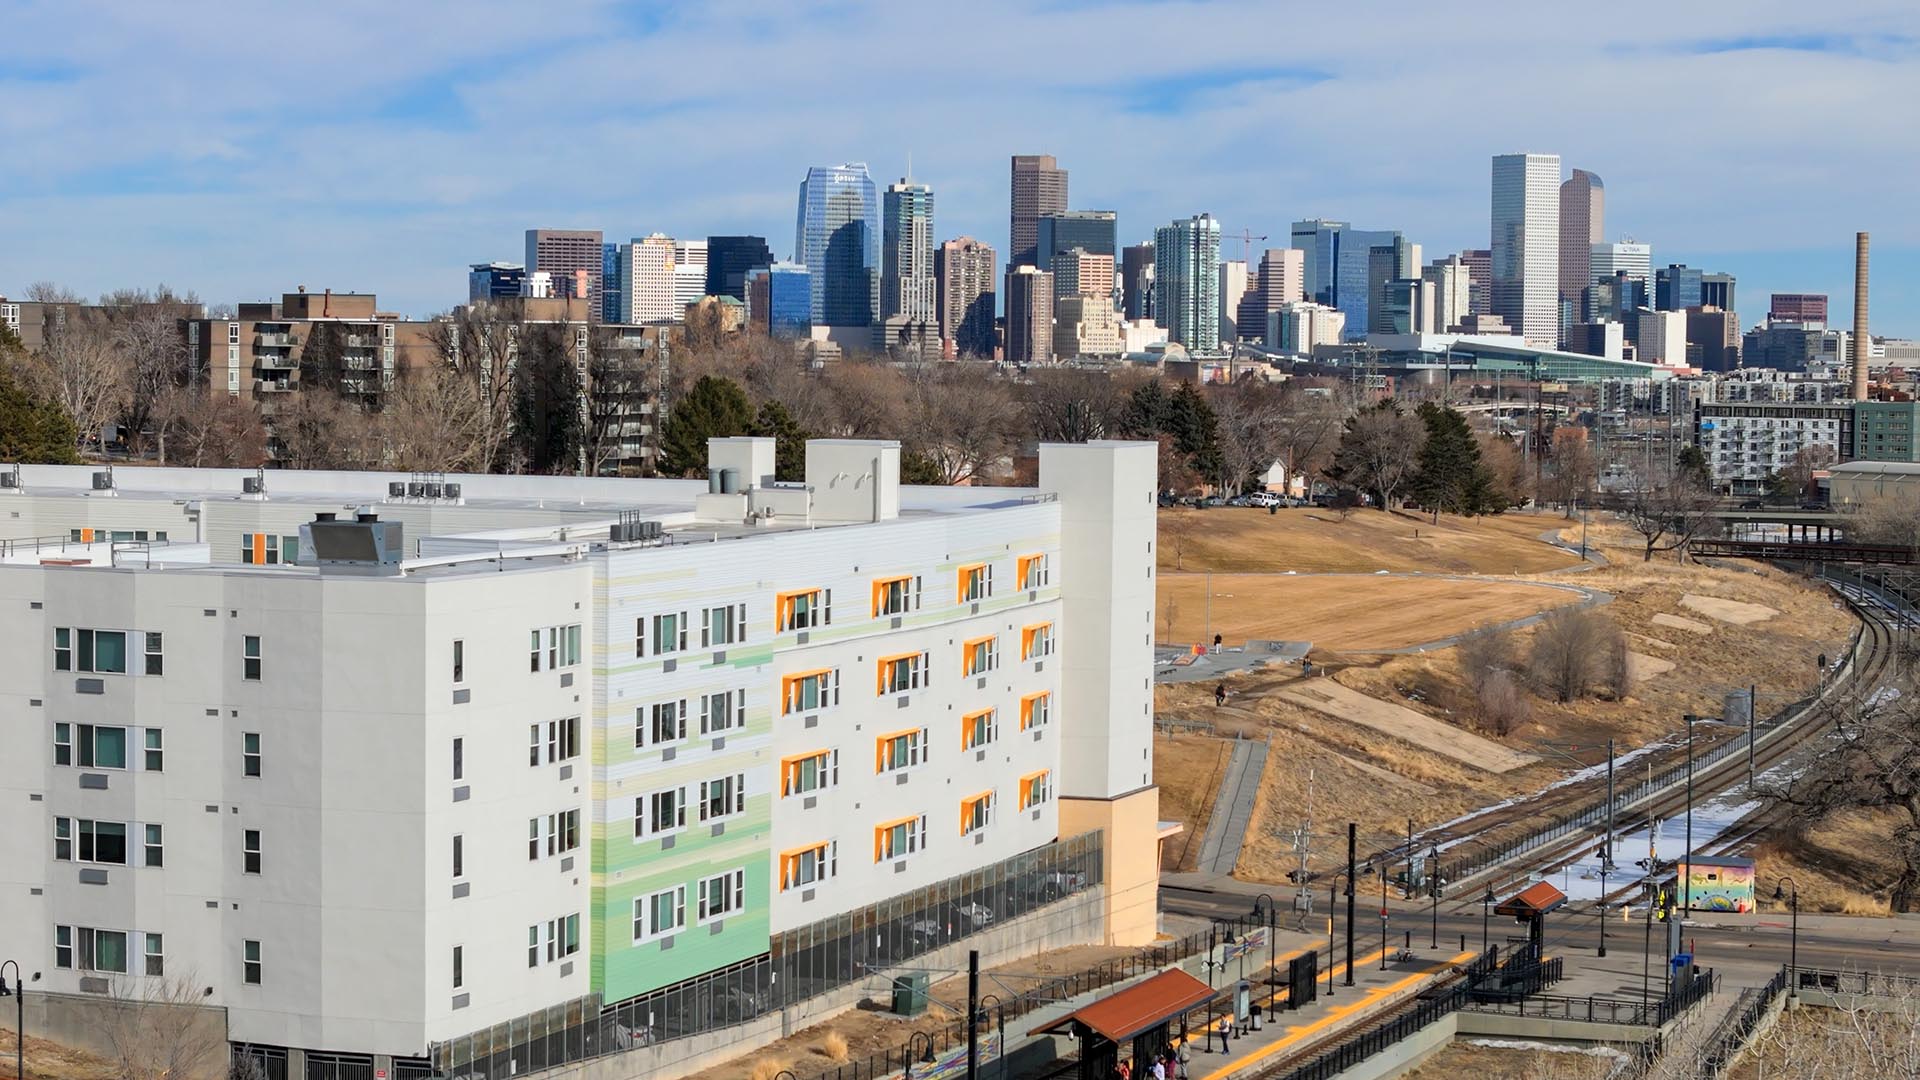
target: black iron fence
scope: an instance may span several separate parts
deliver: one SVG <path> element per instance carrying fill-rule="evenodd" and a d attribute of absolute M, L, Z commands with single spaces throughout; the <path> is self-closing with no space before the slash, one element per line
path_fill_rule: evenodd
<path fill-rule="evenodd" d="M 1356 1034 L 1283 1075 L 1284 1080 L 1327 1080 L 1394 1045 L 1459 1010 L 1470 1001 L 1475 986 L 1493 974 L 1498 955 L 1490 951 L 1461 970 L 1463 977 L 1440 990 L 1418 998 L 1402 1011 Z"/>
<path fill-rule="evenodd" d="M 1749 1040 L 1762 1017 L 1775 999 L 1786 990 L 1788 983 L 1788 969 L 1784 966 L 1763 986 L 1743 990 L 1732 1009 L 1708 1037 L 1703 1062 L 1703 1073 L 1710 1077 L 1722 1075 Z"/>
<path fill-rule="evenodd" d="M 1802 967 L 1790 969 L 1787 978 L 1794 989 L 1854 995 L 1879 996 L 1903 995 L 1920 992 L 1920 978 L 1856 970 Z"/>
<path fill-rule="evenodd" d="M 768 954 L 603 1008 L 595 997 L 578 999 L 434 1046 L 428 1055 L 442 1075 L 472 1080 L 521 1076 L 528 1072 L 735 1026 L 897 967 L 944 946 L 1077 895 L 1103 879 L 1103 832 L 1073 837 L 863 908 L 773 937 Z"/>

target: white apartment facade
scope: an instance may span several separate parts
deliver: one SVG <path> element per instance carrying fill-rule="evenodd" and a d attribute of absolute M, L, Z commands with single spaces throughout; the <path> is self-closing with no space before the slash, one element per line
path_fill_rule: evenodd
<path fill-rule="evenodd" d="M 1107 933 L 1117 941 L 1151 936 L 1155 812 L 1149 753 L 1154 453 L 1151 443 L 1042 447 L 1040 491 L 900 488 L 897 443 L 810 442 L 806 484 L 774 485 L 771 439 L 714 440 L 714 482 L 272 472 L 268 492 L 243 492 L 241 470 L 124 470 L 102 490 L 84 470 L 29 466 L 0 498 L 0 600 L 10 639 L 39 643 L 0 658 L 0 724 L 25 752 L 0 758 L 9 825 L 0 841 L 0 918 L 49 992 L 90 995 L 155 978 L 190 978 L 227 1012 L 230 1038 L 270 1056 L 341 1055 L 412 1075 L 473 1034 L 563 1006 L 585 1016 L 643 999 L 656 1041 L 769 1007 L 748 993 L 734 1013 L 691 1021 L 672 988 L 722 972 L 768 971 L 770 944 L 973 871 L 984 874 L 1093 830 L 1146 861 L 1107 855 L 1101 882 L 1044 873 L 1048 894 L 899 918 L 907 943 L 858 959 L 874 966 L 1093 883 L 1108 884 Z"/>

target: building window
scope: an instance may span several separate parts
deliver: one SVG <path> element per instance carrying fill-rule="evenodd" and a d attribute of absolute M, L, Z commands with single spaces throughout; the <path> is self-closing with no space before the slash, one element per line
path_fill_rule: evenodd
<path fill-rule="evenodd" d="M 464 641 L 460 639 L 455 639 L 452 644 L 452 681 L 457 684 L 464 681 Z"/>
<path fill-rule="evenodd" d="M 576 665 L 580 662 L 581 640 L 581 630 L 580 623 L 536 629 L 530 631 L 530 670 L 536 673 L 543 670 L 555 670 Z"/>
<path fill-rule="evenodd" d="M 578 756 L 579 734 L 579 716 L 558 720 L 548 721 L 546 727 L 546 750 L 548 763 L 570 760 Z"/>
<path fill-rule="evenodd" d="M 127 973 L 127 933 L 122 931 L 77 927 L 79 969 L 122 974 Z"/>
<path fill-rule="evenodd" d="M 145 632 L 144 637 L 144 673 L 149 676 L 158 676 L 163 674 L 164 663 L 163 654 L 163 634 L 159 632 Z"/>
<path fill-rule="evenodd" d="M 828 841 L 782 853 L 780 867 L 780 889 L 784 891 L 794 888 L 800 888 L 830 879 L 837 871 L 837 841 Z"/>
<path fill-rule="evenodd" d="M 550 962 L 574 954 L 579 949 L 578 932 L 578 914 L 548 920 L 546 935 L 547 960 Z"/>
<path fill-rule="evenodd" d="M 811 589 L 779 593 L 776 597 L 776 629 L 780 633 L 808 630 L 831 624 L 831 589 Z"/>
<path fill-rule="evenodd" d="M 675 932 L 685 927 L 686 890 L 684 885 L 635 898 L 633 910 L 633 939 L 636 943 L 661 937 Z"/>
<path fill-rule="evenodd" d="M 744 773 L 708 781 L 701 781 L 699 789 L 699 817 L 702 822 L 721 820 L 744 813 L 746 796 Z"/>
<path fill-rule="evenodd" d="M 989 708 L 964 715 L 961 722 L 962 730 L 962 751 L 985 746 L 995 741 L 998 735 L 997 710 Z"/>
<path fill-rule="evenodd" d="M 962 800 L 960 806 L 960 835 L 967 836 L 984 829 L 991 823 L 994 799 L 993 791 L 986 791 Z"/>
<path fill-rule="evenodd" d="M 63 969 L 71 969 L 74 963 L 73 928 L 65 925 L 55 926 L 55 967 Z"/>
<path fill-rule="evenodd" d="M 541 764 L 542 732 L 540 723 L 529 724 L 529 767 L 537 767 Z"/>
<path fill-rule="evenodd" d="M 143 730 L 144 740 L 143 765 L 144 771 L 163 772 L 164 754 L 162 743 L 162 729 L 149 728 Z"/>
<path fill-rule="evenodd" d="M 263 971 L 261 941 L 249 939 L 244 941 L 243 959 L 244 983 L 251 985 L 261 985 Z"/>
<path fill-rule="evenodd" d="M 960 567 L 957 572 L 958 602 L 963 604 L 985 600 L 991 597 L 992 589 L 992 565 L 988 563 L 979 563 Z"/>
<path fill-rule="evenodd" d="M 242 535 L 242 563 L 250 565 L 277 565 L 281 560 L 281 537 L 262 533 Z"/>
<path fill-rule="evenodd" d="M 684 787 L 673 787 L 652 793 L 635 799 L 635 837 L 659 836 L 682 829 L 686 823 L 686 792 Z"/>
<path fill-rule="evenodd" d="M 1025 627 L 1022 632 L 1022 641 L 1021 658 L 1025 661 L 1052 655 L 1054 644 L 1053 626 L 1050 622 Z"/>
<path fill-rule="evenodd" d="M 261 737 L 259 733 L 243 733 L 243 777 L 257 778 L 262 775 L 261 744 Z"/>
<path fill-rule="evenodd" d="M 729 645 L 744 639 L 744 630 L 746 619 L 746 604 L 703 608 L 702 643 L 703 648 Z"/>
<path fill-rule="evenodd" d="M 902 858 L 924 849 L 926 821 L 924 815 L 900 819 L 880 825 L 875 830 L 875 863 Z"/>
<path fill-rule="evenodd" d="M 536 860 L 540 857 L 540 817 L 529 818 L 529 835 L 528 839 L 529 861 Z"/>
<path fill-rule="evenodd" d="M 53 725 L 54 763 L 58 766 L 69 766 L 73 764 L 72 725 L 64 722 L 58 722 Z"/>
<path fill-rule="evenodd" d="M 928 653 L 922 652 L 881 658 L 878 662 L 878 680 L 877 693 L 881 696 L 921 689 L 930 684 Z"/>
<path fill-rule="evenodd" d="M 650 620 L 644 617 L 636 620 L 636 656 L 648 655 L 647 647 L 649 630 L 651 634 L 651 655 L 657 656 L 682 651 L 688 647 L 688 619 L 685 613 L 668 613 L 654 616 Z"/>
<path fill-rule="evenodd" d="M 250 874 L 261 874 L 262 868 L 261 831 L 256 829 L 246 829 L 243 836 L 243 850 L 244 872 Z"/>
<path fill-rule="evenodd" d="M 1021 777 L 1019 783 L 1019 809 L 1025 810 L 1049 801 L 1051 797 L 1051 770 L 1041 770 Z"/>
<path fill-rule="evenodd" d="M 547 815 L 547 852 L 549 856 L 566 853 L 577 849 L 579 840 L 579 810 L 575 809 Z"/>
<path fill-rule="evenodd" d="M 702 735 L 714 734 L 745 727 L 745 690 L 736 690 L 703 695 L 700 700 L 700 731 Z"/>
<path fill-rule="evenodd" d="M 244 679 L 256 682 L 261 679 L 262 663 L 261 636 L 247 635 L 244 639 L 243 655 Z"/>
<path fill-rule="evenodd" d="M 993 635 L 969 640 L 963 643 L 963 675 L 969 677 L 992 671 L 997 667 L 997 635 Z"/>
<path fill-rule="evenodd" d="M 1020 556 L 1015 564 L 1021 590 L 1036 590 L 1048 587 L 1050 583 L 1050 556 L 1044 553 Z"/>
<path fill-rule="evenodd" d="M 118 865 L 127 865 L 127 827 L 125 823 L 78 819 L 77 824 L 78 860 L 84 862 Z M 56 848 L 59 831 L 57 822 L 56 827 Z"/>
<path fill-rule="evenodd" d="M 699 883 L 698 920 L 703 923 L 711 919 L 719 918 L 744 908 L 744 869 L 737 869 L 730 872 L 707 878 Z"/>
<path fill-rule="evenodd" d="M 453 780 L 458 781 L 464 778 L 464 738 L 457 737 L 452 740 L 451 754 L 452 758 L 451 772 Z"/>
<path fill-rule="evenodd" d="M 159 868 L 164 866 L 163 826 L 155 823 L 149 823 L 144 825 L 143 865 L 150 868 Z"/>
<path fill-rule="evenodd" d="M 782 715 L 823 710 L 838 704 L 839 696 L 838 669 L 822 669 L 786 676 L 782 680 Z"/>
<path fill-rule="evenodd" d="M 919 766 L 925 759 L 928 742 L 925 729 L 910 729 L 882 735 L 876 739 L 876 775 Z"/>
<path fill-rule="evenodd" d="M 463 946 L 457 945 L 452 947 L 451 965 L 452 969 L 452 989 L 461 989 L 464 985 Z"/>
<path fill-rule="evenodd" d="M 656 703 L 636 710 L 636 747 L 649 746 L 659 747 L 680 742 L 687 737 L 687 703 L 684 699 Z"/>
<path fill-rule="evenodd" d="M 464 877 L 464 836 L 456 833 L 452 838 L 451 852 L 452 860 L 452 876 L 456 879 Z"/>
<path fill-rule="evenodd" d="M 64 817 L 56 817 L 54 821 L 55 841 L 55 859 L 61 861 L 71 861 L 73 856 L 72 837 L 72 819 Z"/>
<path fill-rule="evenodd" d="M 1044 692 L 1022 696 L 1021 702 L 1020 730 L 1023 731 L 1044 726 L 1050 721 L 1051 707 L 1051 692 Z"/>
<path fill-rule="evenodd" d="M 77 764 L 84 768 L 125 769 L 127 760 L 127 729 L 122 727 L 103 726 L 78 724 Z"/>
<path fill-rule="evenodd" d="M 873 614 L 875 618 L 904 615 L 920 608 L 921 596 L 921 578 L 913 575 L 901 575 L 875 580 L 873 584 Z"/>
<path fill-rule="evenodd" d="M 540 957 L 539 940 L 539 924 L 529 926 L 527 950 L 528 968 L 534 968 L 538 966 Z"/>
<path fill-rule="evenodd" d="M 163 938 L 160 933 L 145 933 L 145 974 L 150 977 L 164 977 L 164 963 Z"/>
<path fill-rule="evenodd" d="M 821 750 L 782 759 L 782 797 L 806 794 L 836 785 L 838 781 L 838 750 Z"/>
<path fill-rule="evenodd" d="M 125 674 L 127 670 L 127 633 L 123 631 L 64 627 L 55 629 L 54 666 L 56 670 L 101 673 Z"/>

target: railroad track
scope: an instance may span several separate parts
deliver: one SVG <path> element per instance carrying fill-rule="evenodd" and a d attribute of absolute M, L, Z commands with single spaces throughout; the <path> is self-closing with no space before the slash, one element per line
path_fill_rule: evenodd
<path fill-rule="evenodd" d="M 1564 781 L 1529 798 L 1480 811 L 1415 836 L 1411 848 L 1401 845 L 1374 852 L 1374 865 L 1403 862 L 1408 853 L 1442 849 L 1441 873 L 1455 891 L 1481 878 L 1496 888 L 1553 870 L 1597 849 L 1604 830 L 1605 771 L 1594 769 L 1577 781 Z M 1901 634 L 1915 625 L 1912 610 L 1857 586 L 1840 589 L 1861 623 L 1844 666 L 1816 692 L 1756 726 L 1752 768 L 1757 774 L 1782 763 L 1825 727 L 1818 718 L 1837 703 L 1878 686 L 1894 668 Z M 1616 766 L 1615 824 L 1622 825 L 1651 816 L 1661 817 L 1685 808 L 1684 748 L 1638 751 Z M 1714 724 L 1696 732 L 1696 756 L 1721 753 L 1707 764 L 1696 764 L 1693 787 L 1695 802 L 1745 782 L 1748 758 L 1727 744 L 1745 745 L 1745 733 Z M 1778 809 L 1762 808 L 1736 826 L 1734 839 L 1745 843 L 1778 820 Z M 1543 822 L 1558 822 L 1559 834 L 1532 844 Z M 1661 773 L 1661 783 L 1633 784 L 1641 769 Z"/>

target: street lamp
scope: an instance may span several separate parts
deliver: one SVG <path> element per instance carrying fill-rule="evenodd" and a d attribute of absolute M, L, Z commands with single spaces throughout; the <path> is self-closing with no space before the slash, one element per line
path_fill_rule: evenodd
<path fill-rule="evenodd" d="M 1790 876 L 1783 876 L 1777 880 L 1774 898 L 1777 902 L 1783 898 L 1782 886 L 1790 888 L 1790 905 L 1792 913 L 1791 927 L 1789 973 L 1789 996 L 1797 1000 L 1797 987 L 1799 983 L 1799 976 L 1797 970 L 1797 933 L 1798 911 L 1797 884 Z"/>
<path fill-rule="evenodd" d="M 934 1040 L 931 1032 L 915 1031 L 910 1035 L 903 1072 L 904 1080 L 911 1080 L 911 1070 L 914 1059 L 914 1048 L 919 1045 L 920 1040 L 925 1039 L 925 1049 L 921 1061 L 930 1064 L 934 1061 Z"/>
<path fill-rule="evenodd" d="M 996 1025 L 996 1055 L 1001 1065 L 1000 1072 L 1001 1077 L 1006 1077 L 1007 1061 L 1007 1051 L 1004 1035 L 1004 1004 L 997 994 L 989 993 L 980 997 L 977 1004 L 982 1014 L 991 1000 L 994 1009 Z"/>
<path fill-rule="evenodd" d="M 1277 963 L 1275 949 L 1275 915 L 1274 906 L 1276 902 L 1271 894 L 1263 892 L 1256 897 L 1251 918 L 1256 922 L 1261 918 L 1263 899 L 1265 902 L 1266 926 L 1269 949 L 1269 972 L 1267 981 L 1269 985 L 1277 985 L 1279 981 L 1277 971 Z"/>
<path fill-rule="evenodd" d="M 1432 948 L 1438 949 L 1439 945 L 1437 916 L 1438 912 L 1438 902 L 1441 894 L 1443 881 L 1438 871 L 1440 853 L 1436 845 L 1431 850 L 1428 857 L 1428 887 L 1432 902 Z"/>
<path fill-rule="evenodd" d="M 25 1080 L 24 1068 L 24 997 L 25 985 L 23 975 L 17 961 L 8 960 L 0 964 L 0 997 L 11 995 L 16 998 L 16 1077 Z M 9 966 L 13 967 L 15 974 L 15 986 L 10 992 L 5 979 L 5 969 Z"/>
<path fill-rule="evenodd" d="M 1491 908 L 1497 900 L 1490 883 L 1486 886 L 1483 898 L 1483 933 L 1482 956 L 1487 953 L 1490 943 L 1490 916 Z"/>
<path fill-rule="evenodd" d="M 1380 954 L 1382 971 L 1387 971 L 1388 935 L 1388 926 L 1389 910 L 1387 904 L 1387 875 L 1383 864 L 1380 873 L 1381 895 L 1380 918 L 1382 939 L 1382 946 Z"/>

